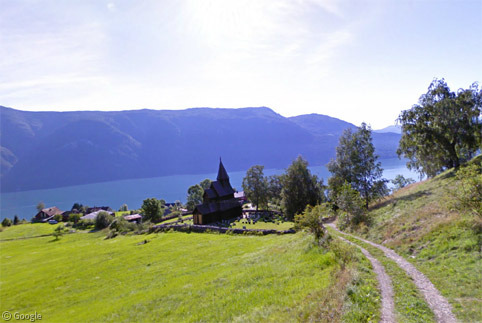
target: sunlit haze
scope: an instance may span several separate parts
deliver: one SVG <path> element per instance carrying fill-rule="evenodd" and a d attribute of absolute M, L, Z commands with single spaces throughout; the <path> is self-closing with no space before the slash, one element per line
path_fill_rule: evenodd
<path fill-rule="evenodd" d="M 473 81 L 482 81 L 482 1 L 419 1 L 259 0 L 227 0 L 75 1 L 48 1 L 0 0 L 0 104 L 21 110 L 42 111 L 157 109 L 183 109 L 191 107 L 220 107 L 229 108 L 266 106 L 285 116 L 313 113 L 325 114 L 357 124 L 365 121 L 377 129 L 393 124 L 401 110 L 410 108 L 427 88 L 434 77 L 445 78 L 452 89 L 467 88 Z"/>

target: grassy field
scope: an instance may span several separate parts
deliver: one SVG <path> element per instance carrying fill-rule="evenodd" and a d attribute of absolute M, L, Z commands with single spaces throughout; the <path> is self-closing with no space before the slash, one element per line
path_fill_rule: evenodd
<path fill-rule="evenodd" d="M 34 224 L 23 224 L 4 228 L 4 232 L 0 232 L 0 241 L 24 238 L 29 238 L 47 235 L 49 235 L 53 233 L 58 224 L 53 225 L 46 223 L 38 223 Z"/>
<path fill-rule="evenodd" d="M 277 236 L 236 236 L 213 234 L 166 233 L 162 234 L 122 236 L 106 241 L 104 232 L 92 233 L 82 232 L 63 236 L 59 241 L 53 241 L 53 237 L 43 237 L 0 242 L 0 310 L 24 313 L 39 312 L 45 322 L 160 321 L 295 321 L 311 312 L 318 300 L 313 298 L 332 284 L 332 274 L 337 268 L 334 254 L 314 247 L 311 238 L 304 234 Z M 5 229 L 0 235 L 0 240 L 16 236 L 21 237 L 32 236 L 53 232 L 54 226 L 39 224 L 27 224 Z"/>
<path fill-rule="evenodd" d="M 462 212 L 451 209 L 450 202 L 453 198 L 451 191 L 457 189 L 460 184 L 455 178 L 455 170 L 450 170 L 430 180 L 414 184 L 400 190 L 390 197 L 371 207 L 370 216 L 373 222 L 371 226 L 359 228 L 356 234 L 378 243 L 382 243 L 392 248 L 411 262 L 428 277 L 453 306 L 455 315 L 463 322 L 482 322 L 482 277 L 481 236 L 479 220 Z M 482 156 L 472 161 L 480 164 L 482 160 Z"/>

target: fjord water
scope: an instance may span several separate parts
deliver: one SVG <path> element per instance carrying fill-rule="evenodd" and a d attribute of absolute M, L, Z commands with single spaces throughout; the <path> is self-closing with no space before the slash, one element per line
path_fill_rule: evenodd
<path fill-rule="evenodd" d="M 42 200 L 47 207 L 56 206 L 62 210 L 69 210 L 75 202 L 91 206 L 109 206 L 114 209 L 118 209 L 124 203 L 128 205 L 129 209 L 139 209 L 143 200 L 150 197 L 154 197 L 169 202 L 174 202 L 178 200 L 185 203 L 188 187 L 201 181 L 206 178 L 214 180 L 217 174 L 217 165 L 213 165 L 213 173 L 206 174 L 165 176 L 161 177 L 137 179 L 114 181 L 49 189 L 4 193 L 0 193 L 0 219 L 7 217 L 12 218 L 16 215 L 29 220 L 36 214 L 36 205 Z M 405 165 L 406 161 L 394 158 L 380 160 L 384 169 L 384 178 L 393 179 L 398 174 L 415 179 L 419 178 L 417 174 L 407 169 Z M 229 165 L 226 165 L 232 186 L 238 190 L 242 191 L 242 179 L 246 175 L 246 171 L 229 172 Z M 326 181 L 330 174 L 325 166 L 312 166 L 310 171 Z M 265 169 L 265 175 L 282 174 L 284 169 Z"/>

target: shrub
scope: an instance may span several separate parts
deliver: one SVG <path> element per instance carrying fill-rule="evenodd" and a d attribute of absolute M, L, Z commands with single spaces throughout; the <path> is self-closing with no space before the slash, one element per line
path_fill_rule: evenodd
<path fill-rule="evenodd" d="M 12 225 L 12 221 L 8 218 L 6 218 L 1 222 L 3 223 L 1 223 L 3 227 L 8 227 Z"/>
<path fill-rule="evenodd" d="M 331 207 L 326 203 L 313 207 L 308 205 L 303 213 L 295 216 L 295 229 L 297 230 L 306 229 L 314 235 L 315 239 L 318 243 L 325 233 L 325 229 L 322 222 L 322 218 L 327 215 L 331 213 Z"/>
<path fill-rule="evenodd" d="M 95 223 L 94 220 L 86 219 L 82 219 L 74 226 L 77 228 L 83 230 L 83 229 L 87 229 L 93 227 Z"/>
<path fill-rule="evenodd" d="M 449 202 L 449 206 L 454 209 L 459 210 L 479 218 L 482 219 L 482 167 L 475 162 L 467 166 L 461 167 L 456 174 L 456 179 L 459 183 L 450 192 L 452 196 L 453 200 Z"/>
<path fill-rule="evenodd" d="M 99 230 L 106 228 L 113 222 L 114 218 L 113 216 L 106 212 L 99 212 L 95 219 L 95 228 Z"/>
<path fill-rule="evenodd" d="M 62 214 L 57 214 L 55 215 L 54 215 L 53 219 L 58 222 L 62 222 L 63 218 Z"/>
<path fill-rule="evenodd" d="M 56 241 L 60 239 L 60 237 L 64 234 L 64 230 L 65 230 L 63 225 L 62 224 L 58 226 L 56 226 L 58 227 L 54 229 L 53 236 L 54 236 Z"/>
<path fill-rule="evenodd" d="M 124 217 L 120 216 L 121 217 L 117 217 L 110 223 L 109 228 L 116 231 L 121 233 L 122 232 L 134 231 L 135 230 L 137 226 L 135 223 L 131 223 L 127 221 Z"/>
<path fill-rule="evenodd" d="M 76 224 L 80 221 L 81 215 L 82 214 L 76 213 L 71 213 L 70 215 L 69 213 L 68 221 L 73 222 L 75 224 Z"/>
<path fill-rule="evenodd" d="M 355 247 L 352 246 L 345 242 L 343 242 L 339 239 L 331 239 L 331 238 L 327 241 L 329 241 L 329 248 L 335 255 L 338 262 L 341 266 L 343 268 L 351 262 L 355 260 L 356 258 Z"/>

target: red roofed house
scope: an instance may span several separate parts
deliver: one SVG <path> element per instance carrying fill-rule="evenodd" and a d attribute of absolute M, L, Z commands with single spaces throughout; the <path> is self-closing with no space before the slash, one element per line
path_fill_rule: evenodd
<path fill-rule="evenodd" d="M 220 159 L 217 181 L 211 182 L 210 188 L 206 189 L 203 196 L 203 203 L 196 206 L 193 212 L 193 223 L 196 224 L 203 225 L 209 223 L 235 218 L 242 215 L 242 208 L 240 203 L 234 196 L 234 191 L 229 181 L 229 177 Z"/>
<path fill-rule="evenodd" d="M 59 209 L 55 206 L 52 207 L 43 209 L 35 215 L 33 220 L 36 222 L 46 222 L 54 217 L 55 215 L 64 213 L 63 212 L 63 211 Z"/>

